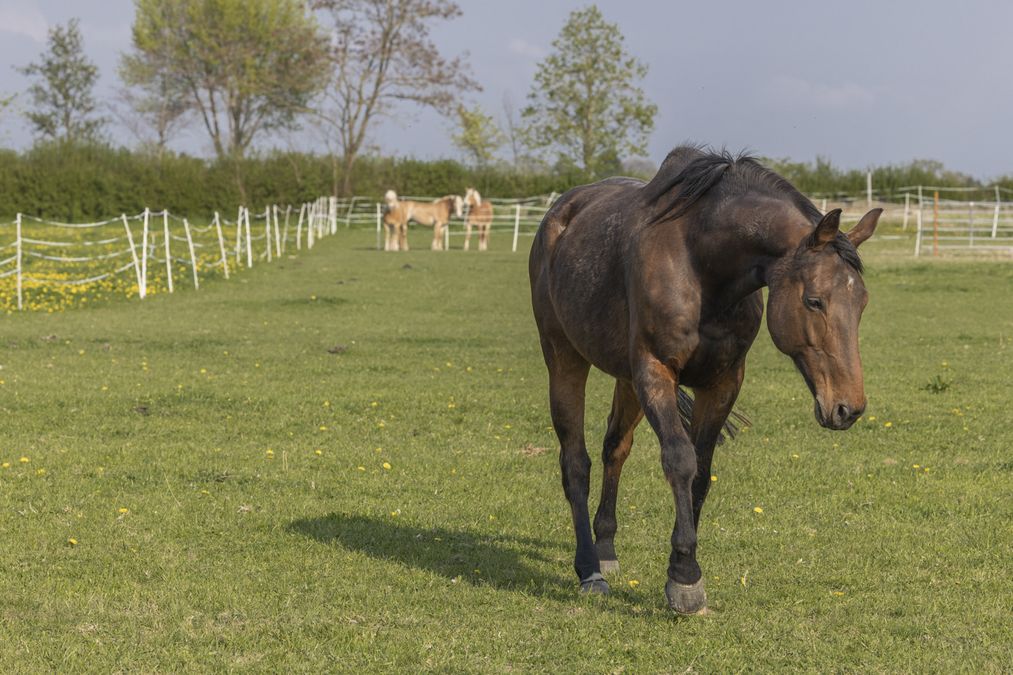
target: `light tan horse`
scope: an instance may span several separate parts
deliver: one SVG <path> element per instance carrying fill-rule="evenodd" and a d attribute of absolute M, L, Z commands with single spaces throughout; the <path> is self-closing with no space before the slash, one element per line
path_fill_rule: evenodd
<path fill-rule="evenodd" d="M 383 221 L 386 231 L 384 250 L 389 251 L 409 250 L 407 238 L 408 214 L 406 206 L 407 202 L 400 202 L 394 190 L 388 190 L 384 196 L 384 208 Z"/>
<path fill-rule="evenodd" d="M 487 251 L 490 230 L 493 218 L 493 208 L 491 203 L 483 200 L 480 194 L 476 189 L 468 187 L 463 201 L 469 209 L 465 224 L 465 233 L 464 250 L 469 250 L 470 239 L 473 224 L 477 229 L 478 235 L 478 251 Z"/>
<path fill-rule="evenodd" d="M 401 201 L 393 190 L 389 190 L 385 195 L 386 211 L 383 221 L 387 227 L 387 245 L 384 250 L 408 250 L 407 229 L 409 223 L 413 222 L 433 228 L 432 250 L 443 250 L 444 229 L 452 217 L 462 217 L 463 209 L 463 199 L 456 195 L 449 195 L 431 202 Z"/>

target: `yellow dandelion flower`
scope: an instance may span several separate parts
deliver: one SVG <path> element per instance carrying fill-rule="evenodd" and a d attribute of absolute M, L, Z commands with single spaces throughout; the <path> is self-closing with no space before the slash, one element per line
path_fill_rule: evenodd
<path fill-rule="evenodd" d="M 75 546 L 79 543 L 78 542 L 75 538 L 69 538 L 67 541 L 70 546 Z"/>
<path fill-rule="evenodd" d="M 117 512 L 124 515 L 129 513 L 129 509 L 125 507 L 120 507 Z"/>
<path fill-rule="evenodd" d="M 868 421 L 872 422 L 876 420 L 877 419 L 876 416 L 869 416 L 868 419 Z"/>
<path fill-rule="evenodd" d="M 383 469 L 385 470 L 389 470 L 393 467 L 392 466 L 389 462 L 384 462 L 382 465 Z"/>
<path fill-rule="evenodd" d="M 0 466 L 1 467 L 5 469 L 10 468 L 11 464 L 10 462 L 3 462 Z"/>
<path fill-rule="evenodd" d="M 490 521 L 495 521 L 497 516 L 489 514 L 488 519 Z"/>
<path fill-rule="evenodd" d="M 845 592 L 841 591 L 836 591 L 832 592 L 832 594 L 833 596 L 840 597 L 845 595 Z"/>
<path fill-rule="evenodd" d="M 318 449 L 314 451 L 317 456 L 322 456 L 323 453 L 322 450 Z"/>
<path fill-rule="evenodd" d="M 320 425 L 319 430 L 322 431 L 327 431 L 327 426 L 323 425 Z"/>
<path fill-rule="evenodd" d="M 365 472 L 365 467 L 361 465 L 359 465 L 358 467 L 357 465 L 357 470 L 361 472 Z"/>
<path fill-rule="evenodd" d="M 376 401 L 372 401 L 370 405 L 370 406 L 374 408 L 378 407 L 379 403 Z"/>
<path fill-rule="evenodd" d="M 205 368 L 201 368 L 199 372 L 201 373 L 199 374 L 205 374 L 207 373 L 207 369 Z"/>
<path fill-rule="evenodd" d="M 759 506 L 757 506 L 753 508 L 753 511 L 758 514 L 764 513 L 763 512 L 763 508 Z"/>
<path fill-rule="evenodd" d="M 331 403 L 330 402 L 325 400 L 323 403 L 323 407 L 330 407 Z"/>
<path fill-rule="evenodd" d="M 891 428 L 893 425 L 894 424 L 890 421 L 888 421 L 884 423 L 884 427 L 887 428 Z"/>
<path fill-rule="evenodd" d="M 19 458 L 20 463 L 28 463 L 31 461 L 29 457 L 25 456 L 23 456 Z"/>
<path fill-rule="evenodd" d="M 713 482 L 717 482 L 718 478 L 716 475 L 711 475 L 710 480 Z"/>
<path fill-rule="evenodd" d="M 41 476 L 45 475 L 46 474 L 46 470 L 44 468 L 40 468 L 36 470 L 36 475 Z"/>
<path fill-rule="evenodd" d="M 639 580 L 633 579 L 631 579 L 627 582 L 631 589 L 635 589 L 640 583 Z"/>
<path fill-rule="evenodd" d="M 794 460 L 798 460 L 800 457 L 800 455 L 798 454 L 793 453 L 790 457 Z"/>
<path fill-rule="evenodd" d="M 914 464 L 913 463 L 912 468 L 917 469 L 921 468 L 919 464 Z"/>
<path fill-rule="evenodd" d="M 79 355 L 83 355 L 85 354 L 85 350 L 81 349 L 77 351 Z"/>

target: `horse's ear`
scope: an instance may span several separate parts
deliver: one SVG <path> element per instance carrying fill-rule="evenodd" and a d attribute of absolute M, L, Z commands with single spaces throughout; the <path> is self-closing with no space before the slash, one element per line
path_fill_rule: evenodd
<path fill-rule="evenodd" d="M 829 244 L 834 241 L 839 231 L 840 217 L 842 213 L 842 209 L 834 209 L 826 214 L 817 225 L 814 231 L 807 241 L 808 247 L 815 250 L 820 250 Z"/>
<path fill-rule="evenodd" d="M 883 210 L 882 208 L 877 208 L 871 210 L 861 218 L 858 224 L 847 233 L 847 237 L 856 248 L 865 241 L 871 237 L 875 230 Z"/>

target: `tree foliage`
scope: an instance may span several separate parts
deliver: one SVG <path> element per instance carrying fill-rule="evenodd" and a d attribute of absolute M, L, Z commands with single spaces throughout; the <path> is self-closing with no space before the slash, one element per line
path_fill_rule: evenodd
<path fill-rule="evenodd" d="M 49 30 L 47 48 L 38 61 L 17 69 L 24 75 L 35 78 L 28 91 L 33 105 L 25 113 L 38 137 L 47 140 L 59 140 L 71 143 L 93 141 L 98 137 L 106 121 L 96 113 L 97 105 L 93 92 L 98 76 L 98 69 L 85 55 L 78 20 L 73 18 L 64 26 L 57 25 Z"/>
<path fill-rule="evenodd" d="M 434 109 L 443 114 L 452 114 L 457 97 L 462 93 L 480 88 L 471 78 L 467 66 L 458 58 L 446 59 L 430 37 L 431 24 L 455 18 L 461 14 L 458 5 L 450 0 L 317 0 L 316 7 L 329 13 L 333 21 L 333 78 L 319 107 L 318 116 L 327 133 L 336 139 L 336 146 L 342 157 L 343 193 L 350 194 L 352 169 L 357 158 L 364 148 L 372 125 L 378 117 L 395 114 L 405 102 Z"/>
<path fill-rule="evenodd" d="M 318 24 L 301 0 L 136 0 L 136 15 L 133 30 L 133 52 L 121 62 L 130 84 L 143 88 L 149 97 L 183 97 L 205 127 L 218 157 L 242 157 L 259 134 L 274 129 L 289 128 L 324 84 L 327 72 L 326 43 Z M 166 111 L 164 102 L 155 107 Z"/>
<path fill-rule="evenodd" d="M 458 128 L 451 138 L 452 142 L 466 154 L 476 165 L 483 166 L 492 160 L 496 151 L 504 144 L 506 138 L 493 118 L 485 113 L 479 106 L 468 108 L 460 104 L 457 108 L 457 120 Z"/>
<path fill-rule="evenodd" d="M 522 116 L 527 122 L 526 137 L 529 145 L 547 152 L 557 152 L 563 159 L 575 162 L 590 176 L 599 175 L 606 167 L 617 166 L 623 156 L 644 154 L 657 110 L 636 84 L 647 74 L 647 66 L 628 54 L 618 25 L 606 22 L 598 7 L 592 6 L 572 12 L 553 45 L 554 51 L 540 63 Z"/>

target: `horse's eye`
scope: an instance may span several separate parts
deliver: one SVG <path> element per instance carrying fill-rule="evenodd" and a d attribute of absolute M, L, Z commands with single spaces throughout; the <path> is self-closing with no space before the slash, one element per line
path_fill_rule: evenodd
<path fill-rule="evenodd" d="M 821 299 L 814 297 L 805 297 L 804 301 L 807 308 L 815 311 L 819 311 L 823 310 L 824 306 L 823 302 Z"/>

